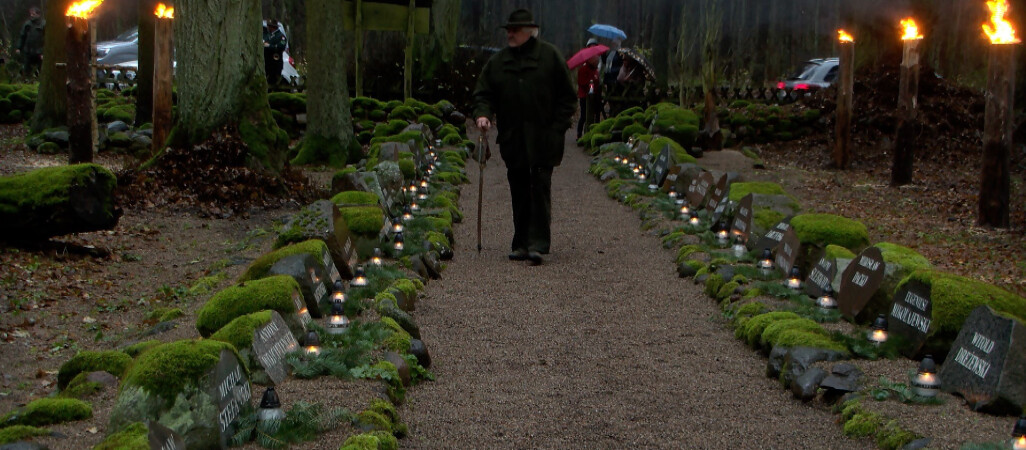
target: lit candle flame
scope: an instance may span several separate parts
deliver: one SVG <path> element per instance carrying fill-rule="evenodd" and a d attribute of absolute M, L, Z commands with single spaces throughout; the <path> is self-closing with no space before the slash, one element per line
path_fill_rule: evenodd
<path fill-rule="evenodd" d="M 101 4 L 103 0 L 84 0 L 72 4 L 67 11 L 66 16 L 88 19 L 94 10 Z"/>
<path fill-rule="evenodd" d="M 320 351 L 319 347 L 315 346 L 309 346 L 305 349 L 308 354 L 317 355 L 321 352 Z"/>
<path fill-rule="evenodd" d="M 887 335 L 886 331 L 880 330 L 874 330 L 872 333 L 872 340 L 876 342 L 883 342 L 887 340 Z"/>
<path fill-rule="evenodd" d="M 174 7 L 168 7 L 162 3 L 159 3 L 155 11 L 155 16 L 158 18 L 169 19 L 173 19 L 174 15 Z"/>
<path fill-rule="evenodd" d="M 920 384 L 921 383 L 931 385 L 935 383 L 935 374 L 927 372 L 922 372 L 918 374 Z"/>
<path fill-rule="evenodd" d="M 853 43 L 854 41 L 853 37 L 850 34 L 843 30 L 838 30 L 838 38 L 840 42 L 845 43 Z"/>
<path fill-rule="evenodd" d="M 1015 440 L 1015 444 L 1013 448 L 1017 450 L 1024 449 L 1026 449 L 1026 436 L 1020 436 Z"/>
<path fill-rule="evenodd" d="M 913 18 L 909 17 L 900 21 L 904 31 L 904 35 L 900 38 L 903 40 L 920 40 L 924 38 L 924 35 L 919 34 L 919 30 L 917 25 Z"/>
<path fill-rule="evenodd" d="M 987 5 L 991 12 L 991 24 L 982 24 L 983 29 L 989 38 L 992 44 L 1013 44 L 1021 42 L 1015 35 L 1015 31 L 1011 24 L 1003 18 L 1008 11 L 1009 7 L 1006 0 L 995 0 L 993 1 L 987 1 Z M 990 25 L 993 24 L 993 29 Z"/>

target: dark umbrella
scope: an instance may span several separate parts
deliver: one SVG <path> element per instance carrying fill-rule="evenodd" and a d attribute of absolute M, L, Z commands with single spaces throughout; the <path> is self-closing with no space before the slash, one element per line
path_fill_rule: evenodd
<path fill-rule="evenodd" d="M 640 66 L 643 72 L 645 79 L 649 81 L 656 81 L 656 76 L 654 68 L 650 62 L 637 50 L 632 48 L 621 48 L 617 51 L 626 58 L 628 58 L 634 62 L 638 66 Z"/>
<path fill-rule="evenodd" d="M 575 54 L 569 59 L 567 61 L 568 68 L 572 70 L 580 66 L 593 57 L 602 54 L 609 50 L 607 46 L 599 44 L 588 47 L 586 47 Z"/>

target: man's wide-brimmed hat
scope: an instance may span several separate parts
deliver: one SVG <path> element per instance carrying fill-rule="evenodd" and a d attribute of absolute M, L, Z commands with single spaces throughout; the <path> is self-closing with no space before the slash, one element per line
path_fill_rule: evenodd
<path fill-rule="evenodd" d="M 526 9 L 518 9 L 511 13 L 506 24 L 502 25 L 501 28 L 522 27 L 539 27 L 534 21 L 532 13 Z"/>

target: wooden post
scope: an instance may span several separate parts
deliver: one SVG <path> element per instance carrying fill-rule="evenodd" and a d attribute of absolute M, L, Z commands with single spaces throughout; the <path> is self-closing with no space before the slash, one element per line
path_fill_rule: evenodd
<path fill-rule="evenodd" d="M 162 151 L 170 131 L 172 123 L 172 95 L 173 73 L 173 19 L 167 18 L 157 18 L 155 24 L 154 46 L 153 95 L 153 115 L 152 120 L 153 130 L 151 152 L 155 155 Z"/>
<path fill-rule="evenodd" d="M 95 38 L 88 18 L 69 16 L 67 20 L 68 29 L 66 37 L 67 65 L 67 121 L 69 129 L 69 164 L 92 162 L 97 138 L 97 121 L 96 116 L 93 66 L 94 58 L 93 51 Z"/>
<path fill-rule="evenodd" d="M 407 43 L 405 55 L 404 86 L 404 99 L 412 98 L 412 81 L 413 59 L 413 54 L 415 38 L 415 22 L 416 0 L 410 0 L 409 3 L 407 20 Z"/>
<path fill-rule="evenodd" d="M 900 76 L 896 135 L 891 180 L 891 186 L 902 186 L 912 182 L 913 173 L 914 155 L 917 148 L 917 140 L 920 128 L 917 121 L 917 100 L 920 68 L 918 46 L 921 39 L 909 39 L 903 41 L 903 57 Z"/>
<path fill-rule="evenodd" d="M 363 96 L 363 81 L 361 63 L 364 33 L 363 20 L 363 0 L 356 0 L 355 3 L 355 56 L 355 95 L 359 97 Z"/>
<path fill-rule="evenodd" d="M 836 138 L 833 160 L 836 169 L 848 169 L 852 160 L 851 141 L 851 125 L 853 102 L 854 56 L 854 42 L 839 42 L 840 53 L 839 62 L 839 78 L 835 131 Z"/>
<path fill-rule="evenodd" d="M 1014 54 L 1017 49 L 1014 45 L 990 45 L 989 54 L 988 83 L 986 93 L 985 123 L 978 209 L 978 225 L 1009 227 L 1010 175 L 1010 158 L 1013 142 L 1013 105 L 1015 81 L 1015 63 Z"/>

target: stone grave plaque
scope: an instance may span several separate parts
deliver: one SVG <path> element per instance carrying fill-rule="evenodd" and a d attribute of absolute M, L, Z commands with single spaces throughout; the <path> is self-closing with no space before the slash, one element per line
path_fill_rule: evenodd
<path fill-rule="evenodd" d="M 662 186 L 664 183 L 669 172 L 671 160 L 670 153 L 671 149 L 669 144 L 665 144 L 659 155 L 654 162 L 650 171 L 651 175 L 649 182 L 657 186 Z"/>
<path fill-rule="evenodd" d="M 883 281 L 885 273 L 885 266 L 880 249 L 876 247 L 869 247 L 857 256 L 848 266 L 842 274 L 841 282 L 837 298 L 839 308 L 842 314 L 849 319 L 853 320 L 866 305 Z"/>
<path fill-rule="evenodd" d="M 686 199 L 689 206 L 693 209 L 698 207 L 701 203 L 704 198 L 704 194 L 699 194 L 699 178 L 692 178 L 689 184 L 687 189 L 684 193 Z"/>
<path fill-rule="evenodd" d="M 330 296 L 333 289 L 331 276 L 319 259 L 305 253 L 289 256 L 281 259 L 273 265 L 269 271 L 269 275 L 288 275 L 295 279 L 299 285 L 309 313 L 314 318 L 322 317 L 321 305 L 330 304 Z"/>
<path fill-rule="evenodd" d="M 751 249 L 756 251 L 761 255 L 764 249 L 768 249 L 772 250 L 776 248 L 784 237 L 785 232 L 791 229 L 789 222 L 792 218 L 789 216 L 780 222 L 767 232 Z"/>
<path fill-rule="evenodd" d="M 185 444 L 183 439 L 172 430 L 155 421 L 147 421 L 149 449 L 154 450 L 185 450 Z"/>
<path fill-rule="evenodd" d="M 715 181 L 711 173 L 707 171 L 702 173 L 698 180 L 697 193 L 701 197 L 698 203 L 694 203 L 693 206 L 697 208 L 701 207 L 708 194 L 714 185 Z"/>
<path fill-rule="evenodd" d="M 832 258 L 823 257 L 817 263 L 810 272 L 805 282 L 804 292 L 815 299 L 823 295 L 827 287 L 832 289 L 832 282 L 837 273 L 837 268 L 836 261 Z"/>
<path fill-rule="evenodd" d="M 223 349 L 220 354 L 220 360 L 207 378 L 211 384 L 204 390 L 212 397 L 218 401 L 218 427 L 220 431 L 220 444 L 223 449 L 228 448 L 232 438 L 236 431 L 236 424 L 241 414 L 251 406 L 251 398 L 250 383 L 235 354 L 231 350 Z"/>
<path fill-rule="evenodd" d="M 387 226 L 390 219 L 396 216 L 393 212 L 399 196 L 399 191 L 392 186 L 381 186 L 381 195 L 379 199 L 379 203 L 385 215 L 386 220 L 385 221 Z"/>
<path fill-rule="evenodd" d="M 386 142 L 381 144 L 380 148 L 379 159 L 381 161 L 398 161 L 400 152 L 410 152 L 411 150 L 410 146 L 404 143 L 396 142 Z"/>
<path fill-rule="evenodd" d="M 341 274 L 339 272 L 329 251 L 324 251 L 326 252 L 322 252 L 322 256 L 323 264 L 327 272 L 332 286 L 337 282 L 342 280 Z"/>
<path fill-rule="evenodd" d="M 961 395 L 974 410 L 997 414 L 1019 414 L 1026 403 L 1026 331 L 1023 324 L 1013 319 L 1000 316 L 987 306 L 982 305 L 974 309 L 964 323 L 939 373 L 943 390 Z"/>
<path fill-rule="evenodd" d="M 726 175 L 724 174 L 715 184 L 711 185 L 711 193 L 709 196 L 709 200 L 706 205 L 706 209 L 712 213 L 720 203 L 726 199 L 727 191 L 727 184 Z"/>
<path fill-rule="evenodd" d="M 893 335 L 900 336 L 905 343 L 900 350 L 903 355 L 914 359 L 925 342 L 932 322 L 932 304 L 930 296 L 931 288 L 919 281 L 911 280 L 895 293 L 888 319 L 889 330 Z"/>
<path fill-rule="evenodd" d="M 253 350 L 257 360 L 263 368 L 275 385 L 280 384 L 288 375 L 288 371 L 283 361 L 284 355 L 299 348 L 299 343 L 282 318 L 276 311 L 272 311 L 270 322 L 254 330 L 253 345 Z"/>
<path fill-rule="evenodd" d="M 784 234 L 775 251 L 775 264 L 777 268 L 782 271 L 785 277 L 788 276 L 797 258 L 800 245 L 799 239 L 795 231 L 790 227 Z"/>
<path fill-rule="evenodd" d="M 731 231 L 732 235 L 741 235 L 743 242 L 747 242 L 749 238 L 751 230 L 753 218 L 753 210 L 752 206 L 753 196 L 750 193 L 740 200 L 739 204 L 731 226 Z"/>
<path fill-rule="evenodd" d="M 642 160 L 641 155 L 645 155 L 649 154 L 648 147 L 648 143 L 641 141 L 637 141 L 635 146 L 630 149 L 630 157 L 632 161 L 639 162 Z"/>
<path fill-rule="evenodd" d="M 295 289 L 292 293 L 292 300 L 304 332 L 307 330 L 307 326 L 312 322 L 312 318 L 307 307 L 303 296 L 301 292 Z"/>

